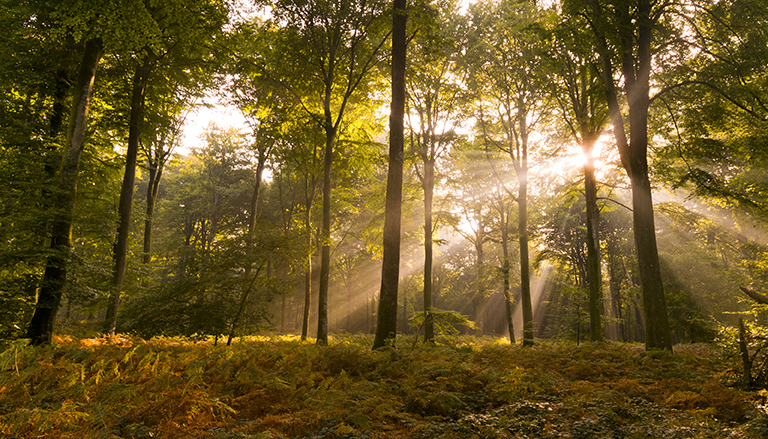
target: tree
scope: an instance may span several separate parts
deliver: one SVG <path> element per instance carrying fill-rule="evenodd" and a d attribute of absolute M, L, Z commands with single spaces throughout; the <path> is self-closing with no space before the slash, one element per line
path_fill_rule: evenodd
<path fill-rule="evenodd" d="M 138 41 L 127 47 L 135 59 L 132 83 L 128 142 L 126 152 L 126 164 L 119 204 L 119 220 L 114 252 L 114 265 L 112 283 L 113 290 L 111 294 L 104 324 L 104 332 L 114 336 L 122 287 L 126 268 L 129 230 L 131 219 L 136 166 L 141 135 L 140 130 L 144 117 L 145 93 L 151 76 L 166 57 L 172 62 L 186 65 L 198 63 L 208 57 L 208 52 L 201 50 L 216 32 L 220 31 L 226 16 L 226 11 L 223 4 L 193 2 L 189 4 L 180 1 L 155 4 L 143 4 L 135 10 Z"/>
<path fill-rule="evenodd" d="M 406 84 L 405 80 L 407 51 L 406 31 L 408 14 L 406 0 L 393 0 L 392 5 L 392 82 L 392 96 L 390 112 L 390 145 L 386 200 L 385 221 L 383 235 L 383 251 L 381 284 L 376 332 L 372 349 L 378 349 L 394 341 L 397 330 L 397 303 L 399 276 L 401 228 L 401 214 L 404 154 L 404 120 L 406 96 Z"/>
<path fill-rule="evenodd" d="M 473 85 L 482 89 L 480 96 L 485 102 L 484 106 L 490 110 L 491 115 L 481 108 L 479 122 L 483 137 L 493 148 L 503 152 L 513 161 L 517 184 L 518 222 L 518 237 L 520 249 L 521 295 L 523 311 L 523 345 L 533 345 L 533 317 L 531 301 L 527 214 L 530 132 L 547 112 L 542 79 L 542 46 L 543 34 L 537 24 L 539 14 L 535 5 L 526 1 L 508 1 L 495 6 L 490 3 L 480 3 L 471 9 L 475 35 L 470 42 L 469 62 L 477 75 L 472 80 Z"/>
<path fill-rule="evenodd" d="M 583 167 L 587 238 L 587 283 L 589 291 L 590 327 L 590 337 L 593 342 L 603 339 L 603 329 L 601 321 L 601 310 L 602 306 L 601 287 L 602 281 L 600 255 L 599 222 L 599 211 L 597 203 L 598 188 L 595 173 L 595 162 L 594 153 L 595 145 L 603 132 L 607 117 L 607 111 L 600 77 L 595 68 L 594 50 L 587 42 L 589 38 L 579 32 L 578 27 L 581 21 L 575 16 L 558 27 L 556 45 L 553 49 L 553 94 L 561 109 L 560 113 L 572 137 L 581 147 L 585 160 Z"/>
<path fill-rule="evenodd" d="M 155 212 L 161 179 L 166 166 L 180 140 L 182 127 L 190 110 L 196 95 L 195 90 L 187 88 L 180 84 L 166 84 L 165 93 L 158 93 L 154 95 L 156 99 L 150 102 L 149 109 L 146 119 L 140 144 L 148 177 L 146 195 L 146 203 L 143 240 L 143 253 L 142 260 L 144 264 L 150 264 L 152 257 L 152 237 Z"/>
<path fill-rule="evenodd" d="M 415 123 L 408 117 L 408 127 L 411 134 L 412 148 L 421 161 L 415 164 L 415 171 L 421 183 L 424 195 L 424 276 L 423 289 L 425 342 L 434 343 L 434 324 L 431 313 L 432 303 L 432 290 L 433 248 L 436 226 L 433 216 L 433 201 L 437 176 L 437 164 L 457 137 L 455 130 L 460 121 L 457 116 L 463 96 L 462 79 L 457 72 L 457 57 L 459 49 L 452 32 L 456 32 L 457 5 L 449 2 L 444 4 L 434 4 L 436 17 L 431 17 L 431 26 L 424 26 L 411 43 L 412 65 L 406 80 L 408 111 L 414 113 Z"/>
<path fill-rule="evenodd" d="M 74 212 L 80 162 L 85 144 L 86 127 L 97 66 L 103 52 L 103 41 L 97 37 L 86 41 L 74 90 L 66 146 L 58 179 L 59 193 L 55 200 L 56 214 L 51 224 L 51 255 L 47 258 L 45 270 L 40 289 L 34 315 L 28 326 L 27 335 L 32 345 L 50 344 L 55 321 L 67 275 L 67 262 L 71 245 L 72 219 Z"/>
<path fill-rule="evenodd" d="M 0 301 L 1 314 L 0 338 L 22 336 L 36 301 L 36 292 L 48 252 L 48 229 L 53 208 L 55 187 L 67 123 L 67 101 L 72 90 L 72 82 L 82 54 L 73 40 L 64 32 L 53 32 L 51 26 L 56 5 L 44 5 L 33 2 L 2 1 L 0 5 L 0 25 L 5 31 L 0 38 L 0 72 L 0 98 L 2 102 L 0 116 L 0 184 L 4 189 L 0 197 Z"/>
<path fill-rule="evenodd" d="M 489 269 L 489 260 L 486 256 L 486 245 L 493 240 L 492 232 L 499 229 L 494 227 L 493 202 L 494 192 L 498 183 L 494 174 L 494 168 L 488 162 L 482 149 L 482 143 L 476 138 L 474 142 L 461 141 L 452 146 L 447 169 L 447 185 L 448 199 L 455 217 L 453 227 L 453 231 L 468 241 L 474 249 L 474 280 L 471 294 L 471 310 L 470 319 L 477 323 L 478 335 L 488 329 L 484 318 L 486 301 L 491 290 L 492 273 Z"/>
<path fill-rule="evenodd" d="M 328 328 L 328 290 L 330 277 L 331 237 L 331 197 L 334 150 L 347 109 L 369 84 L 366 80 L 374 72 L 386 39 L 380 21 L 383 3 L 378 1 L 360 3 L 349 0 L 337 1 L 318 0 L 308 6 L 304 1 L 280 0 L 272 5 L 273 19 L 265 24 L 265 31 L 273 33 L 272 54 L 265 57 L 266 76 L 277 82 L 298 100 L 305 111 L 324 132 L 321 249 L 317 344 L 327 346 Z M 270 29 L 273 25 L 279 26 L 278 30 Z M 307 50 L 295 50 L 302 46 Z M 285 57 L 294 57 L 290 62 Z"/>
<path fill-rule="evenodd" d="M 646 349 L 661 349 L 672 350 L 672 344 L 663 285 L 661 276 L 655 230 L 651 185 L 648 170 L 648 123 L 652 64 L 656 51 L 653 47 L 655 37 L 666 24 L 663 19 L 671 4 L 649 0 L 579 0 L 572 3 L 572 8 L 586 17 L 596 40 L 607 103 L 620 158 L 631 182 L 634 232 L 643 297 L 643 308 L 645 317 Z M 628 108 L 627 127 L 621 109 L 621 100 L 626 102 Z M 668 39 L 660 43 L 668 47 Z M 619 74 L 622 82 L 617 85 Z M 618 61 L 620 68 L 614 67 Z"/>
<path fill-rule="evenodd" d="M 697 51 L 662 78 L 668 86 L 655 96 L 655 101 L 664 115 L 664 128 L 657 131 L 667 140 L 654 164 L 656 174 L 672 187 L 689 191 L 691 196 L 763 219 L 768 217 L 768 190 L 762 177 L 762 171 L 768 161 L 765 145 L 768 140 L 768 97 L 766 93 L 768 56 L 766 52 L 768 9 L 764 3 L 750 0 L 732 0 L 709 5 L 701 5 L 698 13 L 685 17 L 693 33 L 691 44 Z"/>

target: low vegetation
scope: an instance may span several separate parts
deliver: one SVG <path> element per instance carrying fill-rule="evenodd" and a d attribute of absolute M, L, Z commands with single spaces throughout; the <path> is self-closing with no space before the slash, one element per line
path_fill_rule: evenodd
<path fill-rule="evenodd" d="M 0 356 L 0 436 L 20 438 L 381 438 L 558 438 L 704 438 L 733 437 L 760 438 L 768 435 L 768 409 L 765 391 L 745 391 L 735 387 L 740 381 L 737 359 L 708 344 L 677 345 L 674 352 L 647 352 L 638 344 L 596 343 L 576 345 L 541 343 L 533 347 L 510 346 L 501 339 L 453 338 L 438 339 L 438 346 L 425 346 L 406 336 L 399 339 L 397 345 L 374 353 L 369 337 L 334 338 L 326 348 L 291 337 L 252 337 L 229 346 L 180 338 L 75 338 L 61 335 L 48 347 L 25 347 L 21 341 L 8 345 Z"/>

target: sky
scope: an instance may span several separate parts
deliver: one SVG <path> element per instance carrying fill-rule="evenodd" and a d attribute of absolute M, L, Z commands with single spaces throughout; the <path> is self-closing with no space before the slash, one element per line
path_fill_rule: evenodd
<path fill-rule="evenodd" d="M 215 97 L 210 96 L 205 99 L 205 105 L 202 105 L 188 115 L 183 130 L 183 138 L 181 144 L 179 145 L 178 152 L 186 155 L 192 148 L 203 147 L 203 134 L 205 129 L 209 124 L 214 123 L 221 127 L 237 127 L 248 130 L 246 120 L 242 114 L 237 108 L 225 104 Z"/>

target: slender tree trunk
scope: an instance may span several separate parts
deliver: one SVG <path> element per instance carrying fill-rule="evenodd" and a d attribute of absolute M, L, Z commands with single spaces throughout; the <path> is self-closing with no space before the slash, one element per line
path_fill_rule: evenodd
<path fill-rule="evenodd" d="M 623 317 L 621 302 L 621 268 L 616 260 L 619 255 L 615 245 L 610 239 L 606 241 L 607 260 L 610 277 L 609 284 L 609 292 L 611 296 L 613 305 L 618 322 L 616 332 L 621 335 L 619 341 L 627 341 L 626 323 Z"/>
<path fill-rule="evenodd" d="M 56 213 L 51 223 L 51 252 L 46 261 L 46 265 L 34 314 L 27 330 L 27 335 L 32 345 L 50 344 L 57 312 L 60 305 L 63 289 L 66 283 L 68 258 L 71 247 L 71 237 L 80 162 L 85 142 L 86 125 L 97 67 L 103 51 L 102 40 L 96 39 L 87 41 L 75 85 L 66 146 L 59 175 L 58 186 L 60 193 L 54 200 Z"/>
<path fill-rule="evenodd" d="M 286 294 L 282 292 L 281 297 L 281 309 L 280 332 L 281 334 L 285 334 L 285 324 L 286 302 Z"/>
<path fill-rule="evenodd" d="M 323 346 L 327 346 L 328 342 L 328 295 L 330 275 L 330 257 L 331 243 L 330 228 L 331 218 L 330 199 L 333 152 L 335 141 L 336 131 L 331 122 L 330 115 L 330 110 L 327 106 L 326 117 L 326 141 L 324 157 L 323 190 L 322 213 L 322 236 L 320 278 L 318 300 L 318 317 L 317 344 Z M 330 100 L 330 91 L 328 97 Z"/>
<path fill-rule="evenodd" d="M 592 154 L 594 142 L 583 147 L 587 160 L 584 166 L 587 234 L 587 280 L 589 291 L 590 313 L 590 340 L 595 341 L 603 340 L 604 336 L 601 319 L 602 298 L 601 291 L 602 280 L 600 266 L 599 216 L 597 205 L 597 184 L 595 174 L 594 160 Z"/>
<path fill-rule="evenodd" d="M 424 211 L 425 215 L 424 232 L 425 233 L 424 240 L 425 253 L 423 294 L 424 318 L 424 342 L 434 344 L 434 322 L 432 312 L 432 286 L 433 242 L 433 224 L 432 209 L 434 186 L 434 162 L 430 159 L 424 160 L 424 179 L 423 183 L 424 197 Z"/>
<path fill-rule="evenodd" d="M 243 275 L 244 285 L 247 285 L 242 297 L 240 305 L 236 314 L 233 319 L 229 336 L 227 342 L 228 347 L 231 343 L 247 305 L 247 300 L 250 294 L 255 287 L 256 280 L 258 276 L 258 271 L 251 277 L 252 265 L 252 254 L 255 237 L 255 227 L 259 212 L 258 209 L 258 203 L 264 167 L 266 160 L 266 154 L 260 150 L 255 175 L 255 180 L 249 208 L 250 215 L 246 240 L 246 261 Z M 269 261 L 267 261 L 267 266 L 269 271 Z"/>
<path fill-rule="evenodd" d="M 406 0 L 393 0 L 392 63 L 392 97 L 390 117 L 390 144 L 385 219 L 383 234 L 383 252 L 381 288 L 378 309 L 378 318 L 373 349 L 377 349 L 386 345 L 389 340 L 394 340 L 397 328 L 397 302 L 399 275 L 402 191 L 403 179 L 404 140 L 405 84 L 406 56 L 407 49 L 406 34 L 407 13 L 406 8 Z"/>
<path fill-rule="evenodd" d="M 302 327 L 301 340 L 306 340 L 308 335 L 308 328 L 311 302 L 311 284 L 312 278 L 311 274 L 312 270 L 312 254 L 307 255 L 307 266 L 304 275 L 305 279 L 304 292 L 304 305 L 302 323 Z"/>
<path fill-rule="evenodd" d="M 304 304 L 302 326 L 301 340 L 306 340 L 308 335 L 308 329 L 311 303 L 312 259 L 313 254 L 312 247 L 312 236 L 311 213 L 312 200 L 314 197 L 314 188 L 310 196 L 309 184 L 309 178 L 305 175 L 305 199 L 306 203 L 305 216 L 305 226 L 308 242 L 308 250 L 305 273 L 304 298 Z"/>
<path fill-rule="evenodd" d="M 507 226 L 506 209 L 503 200 L 500 203 L 500 209 L 501 239 L 503 256 L 502 269 L 503 294 L 505 302 L 507 325 L 510 342 L 513 346 L 516 343 L 513 319 L 514 303 L 510 289 L 510 268 L 509 245 L 509 234 Z"/>
<path fill-rule="evenodd" d="M 150 165 L 149 172 L 149 179 L 147 189 L 147 203 L 146 205 L 143 244 L 143 263 L 148 265 L 151 261 L 151 249 L 152 233 L 155 209 L 159 187 L 160 180 L 162 173 L 162 165 L 158 163 L 159 159 Z"/>
<path fill-rule="evenodd" d="M 346 305 L 347 309 L 346 323 L 347 329 L 347 333 L 351 334 L 352 332 L 351 317 L 352 319 L 352 309 L 353 293 L 352 288 L 348 281 L 348 277 L 345 273 L 344 280 L 345 288 L 347 292 L 347 301 Z"/>
<path fill-rule="evenodd" d="M 136 168 L 140 137 L 140 128 L 143 118 L 145 93 L 146 87 L 151 71 L 149 57 L 141 65 L 137 66 L 134 73 L 131 106 L 128 144 L 126 155 L 126 166 L 121 191 L 118 210 L 119 214 L 119 222 L 117 234 L 114 246 L 113 260 L 114 262 L 111 294 L 104 324 L 104 332 L 112 337 L 115 333 L 117 316 L 126 267 L 129 231 L 130 227 Z"/>
<path fill-rule="evenodd" d="M 484 253 L 485 225 L 482 218 L 482 206 L 477 206 L 476 210 L 478 222 L 477 230 L 475 239 L 476 261 L 476 287 L 475 296 L 473 302 L 473 317 L 478 324 L 476 332 L 478 336 L 483 334 L 483 327 L 484 321 L 482 313 L 485 296 L 484 269 Z"/>
<path fill-rule="evenodd" d="M 748 333 L 742 317 L 738 319 L 739 332 L 739 348 L 742 361 L 743 371 L 743 384 L 747 389 L 751 388 L 753 380 L 752 375 L 752 368 L 753 362 L 749 353 L 748 338 Z"/>
<path fill-rule="evenodd" d="M 230 346 L 232 341 L 236 335 L 236 331 L 239 325 L 239 322 L 247 307 L 247 300 L 255 286 L 255 281 L 258 275 L 258 269 L 257 272 L 252 278 L 248 284 L 241 297 L 237 312 L 232 321 L 227 341 L 227 346 Z"/>
<path fill-rule="evenodd" d="M 530 284 L 529 252 L 528 245 L 527 216 L 527 163 L 521 168 L 521 173 L 518 178 L 519 184 L 518 204 L 519 210 L 518 227 L 520 254 L 521 292 L 521 297 L 523 316 L 523 345 L 528 346 L 533 345 L 534 339 L 532 302 Z"/>
<path fill-rule="evenodd" d="M 256 225 L 259 214 L 259 199 L 263 176 L 263 172 L 265 167 L 267 156 L 267 152 L 260 149 L 258 154 L 257 163 L 257 167 L 255 173 L 255 180 L 249 207 L 249 214 L 250 212 L 246 242 L 246 261 L 244 273 L 244 279 L 248 280 L 250 276 L 253 258 L 252 254 L 255 243 L 255 239 Z"/>

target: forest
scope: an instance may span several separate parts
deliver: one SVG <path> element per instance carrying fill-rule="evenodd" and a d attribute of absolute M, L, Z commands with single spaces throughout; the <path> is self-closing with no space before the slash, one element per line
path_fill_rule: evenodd
<path fill-rule="evenodd" d="M 113 0 L 0 0 L 0 212 L 0 434 L 12 437 L 76 437 L 83 427 L 98 437 L 710 437 L 768 433 L 768 174 L 761 163 L 768 163 L 768 3 L 762 0 Z M 663 433 L 640 422 L 678 412 Z M 129 389 L 152 388 L 165 399 L 135 401 Z M 580 412 L 580 401 L 563 399 L 568 392 L 609 411 Z M 354 408 L 330 401 L 346 392 L 356 398 Z M 169 397 L 183 401 L 176 412 L 158 410 Z M 556 427 L 594 416 L 595 423 Z"/>

